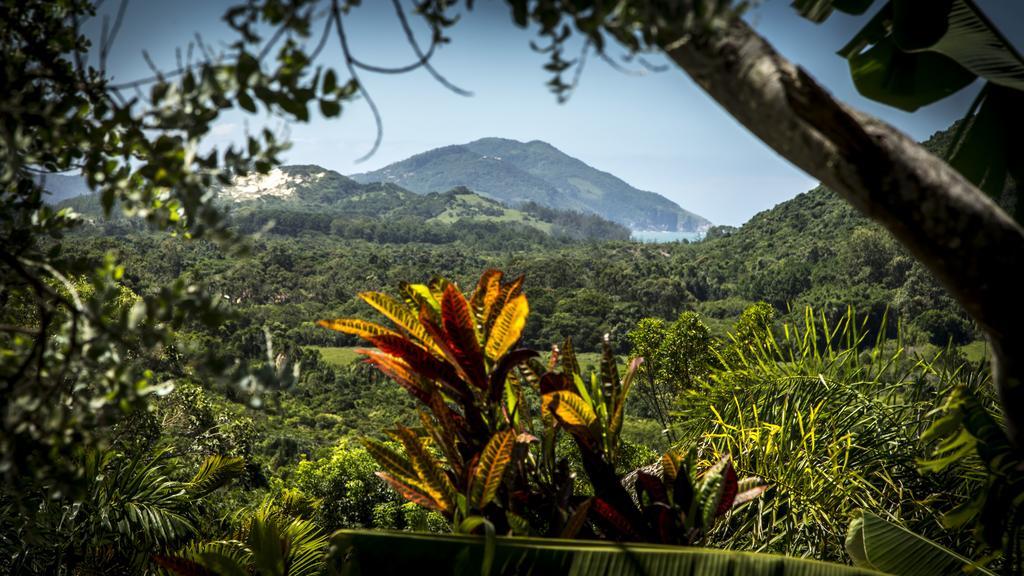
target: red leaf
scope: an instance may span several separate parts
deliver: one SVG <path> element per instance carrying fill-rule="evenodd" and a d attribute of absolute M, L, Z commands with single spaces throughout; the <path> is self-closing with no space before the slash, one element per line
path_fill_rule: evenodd
<path fill-rule="evenodd" d="M 487 389 L 487 381 L 484 366 L 484 359 L 477 336 L 474 318 L 468 302 L 455 285 L 449 284 L 445 289 L 441 304 L 442 310 L 442 323 L 447 345 L 458 363 L 469 378 L 472 384 L 481 389 Z"/>
<path fill-rule="evenodd" d="M 382 373 L 397 383 L 405 389 L 413 396 L 426 405 L 429 401 L 430 394 L 417 380 L 418 374 L 413 373 L 408 365 L 399 358 L 378 351 L 368 350 L 357 350 L 366 356 L 366 362 L 374 366 Z"/>
<path fill-rule="evenodd" d="M 722 472 L 723 476 L 723 482 L 721 490 L 721 498 L 715 515 L 718 516 L 723 514 L 731 508 L 738 492 L 738 481 L 736 473 L 731 461 L 726 463 Z"/>
<path fill-rule="evenodd" d="M 643 505 L 643 493 L 646 492 L 650 497 L 652 503 L 668 504 L 668 498 L 663 482 L 658 478 L 652 475 L 642 471 L 638 471 L 635 486 L 639 502 Z"/>
<path fill-rule="evenodd" d="M 499 402 L 504 391 L 506 379 L 511 369 L 522 362 L 534 357 L 538 356 L 538 352 L 528 349 L 519 349 L 506 354 L 492 371 L 490 379 L 490 398 L 492 402 Z"/>
<path fill-rule="evenodd" d="M 438 381 L 452 389 L 458 397 L 471 397 L 470 392 L 451 366 L 442 361 L 409 339 L 399 336 L 382 335 L 371 339 L 372 344 L 383 352 L 401 359 L 415 372 L 425 378 Z"/>
<path fill-rule="evenodd" d="M 629 520 L 610 504 L 602 499 L 596 497 L 592 499 L 591 510 L 595 515 L 601 525 L 616 532 L 609 535 L 620 539 L 626 538 L 631 539 L 638 539 L 637 532 Z"/>

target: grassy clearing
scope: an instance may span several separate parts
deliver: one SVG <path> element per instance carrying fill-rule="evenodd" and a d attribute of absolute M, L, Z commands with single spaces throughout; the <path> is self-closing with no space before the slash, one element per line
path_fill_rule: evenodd
<path fill-rule="evenodd" d="M 988 346 L 986 341 L 982 340 L 978 340 L 966 345 L 960 347 L 960 351 L 964 354 L 965 358 L 970 362 L 975 363 L 979 362 L 987 356 L 988 352 Z"/>
<path fill-rule="evenodd" d="M 359 359 L 360 355 L 356 353 L 357 347 L 333 347 L 307 346 L 306 349 L 314 349 L 319 351 L 324 361 L 329 364 L 336 366 L 346 366 Z"/>

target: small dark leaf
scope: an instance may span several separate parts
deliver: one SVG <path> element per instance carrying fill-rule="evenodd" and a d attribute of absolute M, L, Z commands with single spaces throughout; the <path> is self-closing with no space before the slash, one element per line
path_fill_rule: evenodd
<path fill-rule="evenodd" d="M 330 118 L 338 116 L 341 112 L 341 106 L 339 102 L 332 100 L 325 100 L 320 100 L 320 110 L 324 117 Z"/>

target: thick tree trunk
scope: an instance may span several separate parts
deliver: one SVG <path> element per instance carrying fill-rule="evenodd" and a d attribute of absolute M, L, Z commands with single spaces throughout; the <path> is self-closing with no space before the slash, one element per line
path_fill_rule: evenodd
<path fill-rule="evenodd" d="M 991 344 L 994 378 L 1008 423 L 1010 436 L 1018 447 L 1024 446 L 1024 362 L 1018 356 L 1024 352 L 1024 308 L 1019 278 L 1024 267 L 1024 229 L 958 172 L 890 125 L 839 104 L 805 72 L 778 54 L 770 44 L 738 18 L 723 30 L 695 36 L 681 45 L 665 47 L 668 55 L 739 122 L 784 157 L 813 176 L 891 232 L 946 286 L 985 331 Z"/>

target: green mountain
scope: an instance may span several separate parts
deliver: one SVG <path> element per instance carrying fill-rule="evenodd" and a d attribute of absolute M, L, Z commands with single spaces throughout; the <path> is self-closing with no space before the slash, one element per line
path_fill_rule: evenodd
<path fill-rule="evenodd" d="M 542 141 L 523 142 L 498 138 L 485 138 L 466 144 L 443 147 L 419 154 L 375 171 L 352 175 L 352 179 L 362 183 L 389 182 L 421 194 L 462 186 L 510 205 L 532 202 L 553 208 L 594 213 L 635 230 L 701 231 L 711 225 L 708 220 L 684 209 L 662 195 L 637 189 L 611 174 L 598 170 Z"/>
<path fill-rule="evenodd" d="M 385 242 L 444 242 L 451 236 L 449 228 L 457 226 L 490 227 L 509 234 L 520 233 L 572 239 L 625 240 L 631 234 L 627 228 L 593 214 L 550 209 L 533 203 L 526 203 L 513 208 L 462 187 L 423 195 L 413 193 L 392 183 L 361 184 L 336 172 L 314 165 L 293 165 L 277 168 L 265 175 L 255 174 L 237 179 L 233 185 L 216 189 L 216 194 L 221 203 L 227 206 L 234 224 L 243 232 L 270 231 L 275 234 L 296 235 L 305 232 L 321 232 L 343 237 Z M 95 220 L 101 213 L 98 196 L 90 194 L 68 199 L 64 204 Z M 115 217 L 113 226 L 127 222 Z"/>

